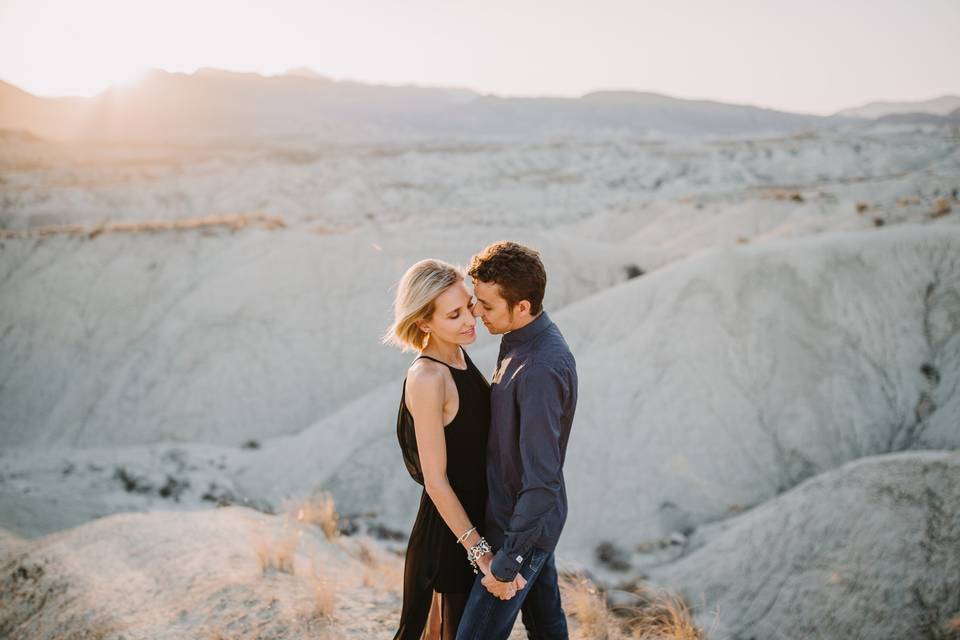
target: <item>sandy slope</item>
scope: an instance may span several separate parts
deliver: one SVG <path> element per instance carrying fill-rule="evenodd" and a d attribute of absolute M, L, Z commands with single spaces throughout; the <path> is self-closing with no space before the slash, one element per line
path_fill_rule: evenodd
<path fill-rule="evenodd" d="M 327 541 L 320 528 L 280 516 L 268 516 L 239 507 L 187 514 L 168 512 L 116 515 L 4 552 L 0 559 L 4 597 L 0 606 L 0 635 L 12 638 L 237 638 L 292 637 L 345 638 L 386 637 L 395 621 L 399 604 L 397 574 L 399 560 L 353 540 Z"/>
<path fill-rule="evenodd" d="M 714 619 L 709 610 L 719 610 L 717 636 L 734 639 L 759 638 L 804 639 L 821 637 L 887 639 L 960 637 L 960 453 L 916 452 L 866 458 L 812 478 L 791 491 L 721 525 L 709 528 L 692 541 L 693 551 L 683 559 L 651 571 L 654 580 L 682 589 L 691 601 L 702 606 L 704 620 Z"/>
<path fill-rule="evenodd" d="M 188 514 L 166 511 L 116 515 L 33 541 L 21 541 L 0 530 L 0 637 L 19 640 L 30 638 L 74 638 L 167 640 L 197 639 L 214 640 L 317 638 L 323 640 L 391 638 L 396 631 L 402 599 L 402 559 L 366 538 L 327 537 L 321 524 L 290 514 L 271 516 L 237 506 Z M 520 621 L 510 639 L 526 637 Z"/>
<path fill-rule="evenodd" d="M 398 615 L 400 560 L 369 540 L 338 537 L 328 541 L 321 528 L 286 515 L 269 516 L 239 507 L 187 514 L 161 511 L 116 515 L 31 542 L 0 534 L 0 635 L 12 638 L 296 638 L 389 638 Z M 683 558 L 650 569 L 653 581 L 683 590 L 699 611 L 701 622 L 717 639 L 838 637 L 884 639 L 923 637 L 952 638 L 960 615 L 960 557 L 955 552 L 960 540 L 960 458 L 957 453 L 915 452 L 867 458 L 811 478 L 792 490 L 740 516 L 702 529 L 689 541 Z M 584 639 L 582 620 L 571 619 L 574 637 Z M 519 625 L 513 637 L 523 637 Z"/>

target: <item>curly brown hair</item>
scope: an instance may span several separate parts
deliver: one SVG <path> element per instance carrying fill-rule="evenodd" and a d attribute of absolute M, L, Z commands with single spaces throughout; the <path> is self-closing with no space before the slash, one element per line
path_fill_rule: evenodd
<path fill-rule="evenodd" d="M 511 310 L 522 300 L 527 300 L 531 306 L 530 313 L 535 316 L 541 312 L 546 283 L 546 273 L 538 251 L 515 242 L 501 241 L 490 245 L 472 258 L 467 274 L 475 280 L 499 285 L 500 292 Z"/>

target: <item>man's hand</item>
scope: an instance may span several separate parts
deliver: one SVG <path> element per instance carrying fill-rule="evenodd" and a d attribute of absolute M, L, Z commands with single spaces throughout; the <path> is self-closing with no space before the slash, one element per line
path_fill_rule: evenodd
<path fill-rule="evenodd" d="M 527 583 L 526 579 L 522 575 L 520 572 L 518 572 L 513 582 L 516 592 L 518 593 L 523 590 Z"/>
<path fill-rule="evenodd" d="M 481 582 L 491 595 L 505 601 L 513 598 L 517 594 L 516 580 L 508 582 L 501 582 L 491 574 L 484 576 Z"/>
<path fill-rule="evenodd" d="M 491 574 L 485 575 L 481 582 L 493 596 L 497 597 L 502 600 L 510 600 L 526 586 L 527 582 L 519 571 L 513 581 L 507 582 L 500 581 Z"/>

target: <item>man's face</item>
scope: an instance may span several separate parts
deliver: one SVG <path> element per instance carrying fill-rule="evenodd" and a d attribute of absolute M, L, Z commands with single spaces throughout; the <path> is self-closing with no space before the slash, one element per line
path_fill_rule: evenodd
<path fill-rule="evenodd" d="M 475 280 L 473 284 L 476 301 L 473 311 L 475 317 L 479 317 L 491 335 L 502 334 L 512 330 L 514 322 L 514 314 L 508 307 L 508 303 L 500 294 L 500 288 L 498 284 L 479 281 Z"/>

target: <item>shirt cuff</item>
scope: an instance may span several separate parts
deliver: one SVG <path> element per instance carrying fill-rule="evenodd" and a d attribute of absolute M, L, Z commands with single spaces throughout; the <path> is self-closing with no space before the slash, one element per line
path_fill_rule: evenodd
<path fill-rule="evenodd" d="M 500 549 L 495 555 L 491 563 L 491 572 L 496 579 L 502 582 L 509 582 L 513 581 L 519 571 L 525 556 L 517 554 L 508 555 L 504 549 Z"/>

